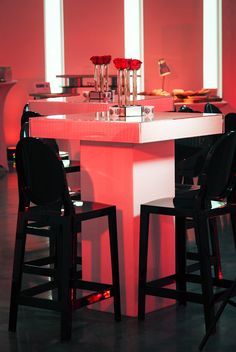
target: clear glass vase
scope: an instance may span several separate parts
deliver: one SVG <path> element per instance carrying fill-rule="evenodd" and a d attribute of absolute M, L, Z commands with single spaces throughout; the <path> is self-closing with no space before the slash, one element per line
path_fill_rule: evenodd
<path fill-rule="evenodd" d="M 99 82 L 100 84 L 99 75 L 99 65 L 94 65 L 94 85 L 95 91 L 98 91 L 99 89 Z"/>
<path fill-rule="evenodd" d="M 104 90 L 107 91 L 109 90 L 109 64 L 105 64 L 104 67 Z"/>
<path fill-rule="evenodd" d="M 99 69 L 100 67 L 99 74 L 100 85 L 99 90 L 102 92 L 104 92 L 104 65 L 98 65 L 100 66 Z"/>
<path fill-rule="evenodd" d="M 132 84 L 133 88 L 133 105 L 135 105 L 137 98 L 137 70 L 133 70 L 133 80 Z"/>
<path fill-rule="evenodd" d="M 122 70 L 117 70 L 117 88 L 118 102 L 118 106 L 122 106 L 123 104 L 122 100 L 123 90 L 123 74 Z"/>
<path fill-rule="evenodd" d="M 129 70 L 125 69 L 121 69 L 117 71 L 117 86 L 118 102 L 118 106 L 129 106 L 130 104 L 130 74 Z"/>
<path fill-rule="evenodd" d="M 125 106 L 129 106 L 130 104 L 130 71 L 128 69 L 124 69 L 123 71 L 124 81 L 124 104 Z"/>

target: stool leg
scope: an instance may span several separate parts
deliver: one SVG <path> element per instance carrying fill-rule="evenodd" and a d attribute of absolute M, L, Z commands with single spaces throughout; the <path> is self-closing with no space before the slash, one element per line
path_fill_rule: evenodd
<path fill-rule="evenodd" d="M 115 318 L 116 322 L 121 320 L 121 315 L 120 294 L 119 271 L 118 249 L 117 236 L 117 226 L 116 213 L 116 209 L 117 208 L 113 207 L 108 215 L 109 232 L 110 246 L 111 259 L 112 273 L 112 279 L 114 295 L 114 310 Z"/>
<path fill-rule="evenodd" d="M 211 267 L 209 245 L 209 235 L 208 231 L 207 220 L 204 214 L 201 213 L 196 216 L 195 222 L 196 224 L 195 232 L 198 245 L 199 254 L 200 270 L 202 291 L 204 311 L 205 322 L 206 330 L 210 327 L 211 323 L 215 318 L 214 307 L 214 300 L 212 278 L 211 271 Z"/>
<path fill-rule="evenodd" d="M 57 249 L 57 240 L 56 242 L 57 237 L 56 234 L 57 228 L 55 225 L 53 228 L 52 226 L 53 234 L 54 235 L 50 235 L 49 240 L 49 256 L 54 258 L 56 257 Z M 58 298 L 58 292 L 54 292 L 56 291 L 54 289 L 52 293 L 52 298 L 53 300 L 57 300 Z M 58 260 L 54 260 L 54 263 L 49 266 L 52 268 L 57 269 L 57 264 Z"/>
<path fill-rule="evenodd" d="M 211 218 L 209 219 L 210 235 L 212 251 L 213 256 L 215 260 L 214 265 L 214 269 L 215 277 L 219 279 L 222 278 L 222 269 L 220 251 L 219 238 L 218 234 L 217 223 L 217 219 L 215 218 Z"/>
<path fill-rule="evenodd" d="M 236 213 L 231 213 L 230 215 L 232 227 L 233 232 L 233 236 L 235 249 L 236 249 Z"/>
<path fill-rule="evenodd" d="M 13 270 L 12 279 L 11 292 L 10 303 L 9 324 L 9 328 L 8 326 L 9 331 L 16 331 L 17 320 L 18 310 L 18 300 L 21 288 L 22 277 L 24 260 L 25 249 L 26 239 L 26 235 L 24 230 L 25 226 L 25 221 L 24 217 L 20 214 L 18 214 L 17 227 L 16 234 L 16 238 L 14 254 Z"/>
<path fill-rule="evenodd" d="M 199 350 L 201 351 L 204 347 L 206 343 L 212 332 L 214 332 L 216 325 L 216 324 L 223 312 L 233 293 L 236 287 L 236 279 L 230 288 L 229 288 L 227 293 L 216 314 L 214 319 L 208 329 L 199 346 Z"/>
<path fill-rule="evenodd" d="M 78 234 L 82 233 L 81 232 L 81 223 L 77 223 L 76 226 L 76 230 L 72 236 L 72 268 L 71 272 L 72 278 L 71 284 L 72 282 L 71 289 L 71 297 L 72 301 L 75 301 L 77 299 L 77 295 L 76 288 L 74 284 L 74 280 L 76 276 L 77 280 L 79 277 L 81 280 L 82 276 L 82 252 L 78 257 Z M 80 265 L 81 269 L 79 271 L 78 269 L 78 265 Z M 74 224 L 73 227 L 74 228 L 75 228 Z"/>
<path fill-rule="evenodd" d="M 73 250 L 72 245 L 72 233 L 71 224 L 70 220 L 66 219 L 62 225 L 62 231 L 60 231 L 57 237 L 58 249 L 58 273 L 59 297 L 61 305 L 61 340 L 64 341 L 70 340 L 71 336 L 72 322 L 72 312 L 71 289 L 70 284 L 72 264 L 72 254 Z"/>
<path fill-rule="evenodd" d="M 144 320 L 145 318 L 145 292 L 147 273 L 147 264 L 148 246 L 149 224 L 149 211 L 142 204 L 141 208 L 140 221 L 140 233 L 139 256 L 139 272 L 138 295 L 138 319 L 140 320 Z"/>
<path fill-rule="evenodd" d="M 55 256 L 56 250 L 56 236 L 57 235 L 51 235 L 49 238 L 49 254 L 51 257 Z M 54 232 L 56 234 L 57 229 L 56 227 L 52 227 L 52 229 Z"/>
<path fill-rule="evenodd" d="M 176 237 L 176 247 L 175 245 L 176 251 L 175 255 L 176 257 L 176 287 L 177 291 L 179 291 L 183 293 L 186 292 L 187 287 L 186 282 L 185 273 L 186 275 L 186 227 L 185 218 L 181 217 L 176 217 L 175 229 Z M 186 304 L 186 298 L 182 298 L 178 300 L 179 304 L 187 305 Z M 184 297 L 184 294 L 180 296 Z"/>

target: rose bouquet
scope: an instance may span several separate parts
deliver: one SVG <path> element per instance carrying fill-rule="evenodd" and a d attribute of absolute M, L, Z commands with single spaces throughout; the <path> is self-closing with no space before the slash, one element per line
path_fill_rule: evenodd
<path fill-rule="evenodd" d="M 111 55 L 104 55 L 102 56 L 92 56 L 90 59 L 94 65 L 94 74 L 95 90 L 98 91 L 105 92 L 103 91 L 108 91 L 108 86 L 109 70 L 109 66 L 111 59 Z"/>
<path fill-rule="evenodd" d="M 118 105 L 120 106 L 125 105 L 129 105 L 130 103 L 130 71 L 134 72 L 133 73 L 132 77 L 133 89 L 133 106 L 137 98 L 137 70 L 139 70 L 141 66 L 142 62 L 140 60 L 134 59 L 118 58 L 114 58 L 113 62 L 117 70 L 117 79 L 118 89 L 117 87 L 118 95 Z"/>
<path fill-rule="evenodd" d="M 134 59 L 130 61 L 130 70 L 134 71 L 133 72 L 133 105 L 137 98 L 137 69 L 138 71 L 141 67 L 142 62 L 141 61 L 137 59 Z"/>

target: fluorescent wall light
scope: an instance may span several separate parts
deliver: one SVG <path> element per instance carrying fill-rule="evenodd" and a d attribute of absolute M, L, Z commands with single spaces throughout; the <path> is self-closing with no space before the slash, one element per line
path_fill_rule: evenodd
<path fill-rule="evenodd" d="M 140 59 L 143 63 L 143 56 L 144 58 L 143 51 L 143 0 L 124 0 L 124 22 L 125 44 L 125 57 L 127 58 Z M 142 79 L 138 79 L 138 91 L 143 90 L 144 82 L 144 64 L 139 71 Z"/>
<path fill-rule="evenodd" d="M 222 97 L 222 0 L 204 0 L 203 3 L 203 86 L 206 88 L 218 88 L 218 95 Z"/>
<path fill-rule="evenodd" d="M 44 22 L 45 44 L 45 77 L 46 81 L 50 82 L 51 92 L 59 92 L 59 87 L 62 83 L 60 79 L 55 76 L 64 73 L 64 43 L 63 4 L 63 0 L 44 0 Z"/>

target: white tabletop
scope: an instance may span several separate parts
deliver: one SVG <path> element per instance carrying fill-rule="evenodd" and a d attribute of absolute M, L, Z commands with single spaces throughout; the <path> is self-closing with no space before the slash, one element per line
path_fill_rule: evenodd
<path fill-rule="evenodd" d="M 153 114 L 153 116 L 140 116 L 115 119 L 110 117 L 108 112 L 101 112 L 99 113 L 61 115 L 56 115 L 44 117 L 39 117 L 30 119 L 30 130 L 32 136 L 50 138 L 58 138 L 74 140 L 88 140 L 125 143 L 146 143 L 183 138 L 222 133 L 224 128 L 223 116 L 219 114 L 187 113 L 165 112 L 158 112 Z"/>
<path fill-rule="evenodd" d="M 101 111 L 105 111 L 109 110 L 109 107 L 117 103 L 117 95 L 114 100 L 115 101 L 110 102 L 96 101 L 90 101 L 86 100 L 83 96 L 74 96 L 70 97 L 62 97 L 34 100 L 29 100 L 29 107 L 31 111 L 35 111 L 43 115 L 67 114 L 76 113 L 85 113 Z M 173 111 L 174 109 L 173 97 L 169 96 L 143 96 L 139 95 L 136 102 L 137 104 L 149 106 L 154 106 L 155 111 Z"/>

